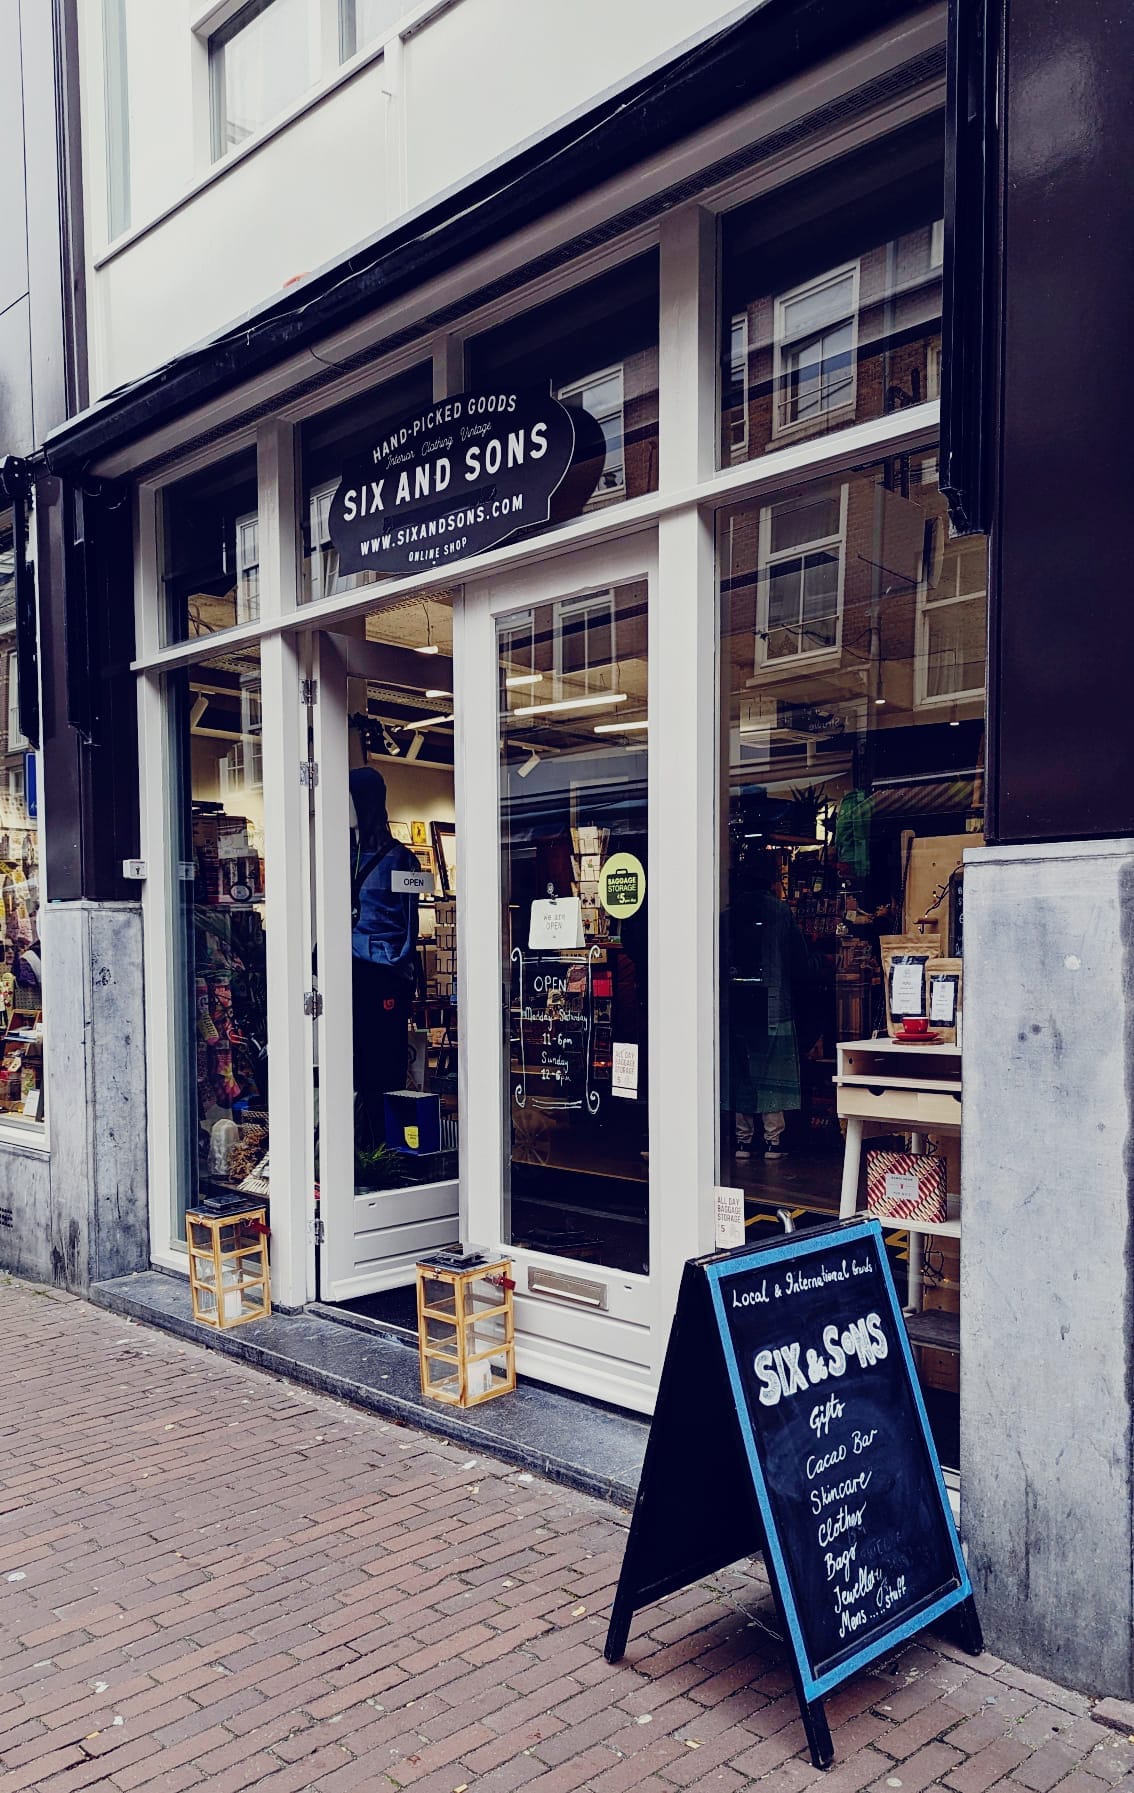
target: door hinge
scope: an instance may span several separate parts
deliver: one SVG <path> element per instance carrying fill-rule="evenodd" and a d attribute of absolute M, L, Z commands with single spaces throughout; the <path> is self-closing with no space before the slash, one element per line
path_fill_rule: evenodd
<path fill-rule="evenodd" d="M 319 779 L 318 763 L 313 760 L 308 760 L 300 762 L 300 780 L 301 786 L 312 789 L 317 786 Z"/>
<path fill-rule="evenodd" d="M 317 991 L 311 990 L 303 994 L 303 1013 L 310 1018 L 317 1018 L 322 1016 L 324 1007 L 322 994 Z"/>
<path fill-rule="evenodd" d="M 314 1221 L 314 1241 L 319 1247 L 325 1243 L 325 1226 L 321 1217 L 316 1217 Z"/>
<path fill-rule="evenodd" d="M 301 679 L 300 684 L 300 700 L 302 705 L 309 706 L 316 704 L 318 687 L 316 679 Z"/>

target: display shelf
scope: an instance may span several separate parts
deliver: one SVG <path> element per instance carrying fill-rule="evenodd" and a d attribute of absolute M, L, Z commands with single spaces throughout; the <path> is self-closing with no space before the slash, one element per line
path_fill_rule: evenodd
<path fill-rule="evenodd" d="M 960 1047 L 952 1042 L 917 1048 L 887 1039 L 844 1041 L 837 1046 L 836 1109 L 847 1128 L 839 1216 L 849 1218 L 858 1212 L 863 1141 L 867 1133 L 908 1132 L 916 1154 L 926 1133 L 961 1133 L 962 1096 Z M 920 1330 L 916 1339 L 912 1326 L 909 1335 L 914 1342 L 956 1352 L 960 1342 L 943 1343 L 936 1334 L 938 1321 L 956 1321 L 956 1317 L 922 1311 L 921 1250 L 917 1243 L 922 1237 L 961 1239 L 961 1219 L 950 1209 L 959 1208 L 959 1196 L 950 1195 L 946 1221 L 934 1223 L 876 1216 L 888 1232 L 904 1232 L 911 1237 L 908 1285 L 910 1308 Z M 956 1068 L 956 1077 L 940 1077 L 948 1065 Z"/>

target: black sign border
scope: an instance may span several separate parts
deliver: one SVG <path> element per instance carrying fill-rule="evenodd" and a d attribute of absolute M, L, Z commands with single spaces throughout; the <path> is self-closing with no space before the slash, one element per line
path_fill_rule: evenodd
<path fill-rule="evenodd" d="M 939 1463 L 904 1321 L 884 1247 L 883 1229 L 877 1220 L 866 1220 L 838 1231 L 842 1244 L 868 1243 L 875 1252 L 896 1335 L 900 1341 L 926 1451 L 936 1481 L 954 1557 L 956 1580 L 864 1645 L 842 1656 L 824 1673 L 810 1659 L 790 1572 L 769 1497 L 721 1292 L 721 1284 L 751 1269 L 784 1263 L 829 1249 L 834 1240 L 826 1228 L 786 1238 L 783 1243 L 752 1248 L 703 1264 L 735 1404 L 735 1409 L 761 1518 L 769 1567 L 773 1572 L 798 1669 L 803 1699 L 810 1703 L 820 1700 L 837 1686 L 973 1596 Z"/>

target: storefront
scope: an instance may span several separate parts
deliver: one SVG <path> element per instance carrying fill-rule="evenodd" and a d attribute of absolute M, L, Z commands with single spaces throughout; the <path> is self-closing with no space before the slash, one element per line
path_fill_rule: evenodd
<path fill-rule="evenodd" d="M 844 1141 L 833 1099 L 837 1045 L 885 1028 L 880 941 L 926 937 L 940 957 L 963 955 L 962 853 L 982 841 L 986 559 L 983 537 L 952 538 L 937 478 L 942 296 L 943 84 L 935 21 L 929 16 L 817 77 L 807 119 L 782 130 L 791 97 L 778 92 L 683 149 L 681 190 L 655 172 L 656 200 L 629 218 L 630 178 L 603 193 L 609 225 L 588 243 L 566 213 L 554 257 L 518 233 L 491 288 L 479 263 L 320 351 L 319 377 L 274 375 L 271 399 L 226 404 L 120 454 L 110 469 L 134 490 L 146 956 L 151 1257 L 183 1272 L 185 1208 L 220 1191 L 270 1200 L 275 1301 L 296 1310 L 315 1297 L 380 1313 L 423 1249 L 458 1236 L 514 1257 L 520 1372 L 643 1412 L 651 1408 L 683 1260 L 714 1245 L 718 1187 L 743 1190 L 748 1231 L 838 1211 Z M 956 1206 L 940 1236 L 923 1236 L 922 1301 L 956 1315 L 959 1285 Z M 956 1327 L 945 1348 L 922 1352 L 946 1460 L 958 1461 Z"/>

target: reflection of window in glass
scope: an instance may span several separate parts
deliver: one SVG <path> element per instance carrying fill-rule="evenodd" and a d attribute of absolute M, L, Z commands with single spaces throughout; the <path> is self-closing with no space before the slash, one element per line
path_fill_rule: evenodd
<path fill-rule="evenodd" d="M 760 521 L 760 593 L 757 638 L 757 666 L 830 651 L 838 646 L 842 601 L 843 557 L 846 505 L 846 487 L 834 492 L 785 501 L 763 508 Z"/>
<path fill-rule="evenodd" d="M 259 614 L 258 497 L 255 449 L 251 449 L 169 485 L 162 496 L 162 565 L 167 611 L 167 640 L 174 641 L 189 639 L 256 620 Z"/>
<path fill-rule="evenodd" d="M 466 355 L 469 388 L 487 392 L 526 387 L 550 389 L 573 413 L 575 448 L 572 464 L 550 503 L 550 525 L 555 526 L 591 507 L 618 502 L 657 489 L 659 261 L 651 252 L 503 322 L 467 342 Z"/>
<path fill-rule="evenodd" d="M 611 688 L 613 663 L 615 659 L 615 618 L 613 593 L 607 592 L 560 603 L 556 608 L 555 650 L 557 675 L 562 696 L 585 694 Z"/>
<path fill-rule="evenodd" d="M 784 429 L 854 405 L 855 397 L 855 363 L 859 270 L 857 262 L 776 300 L 776 354 L 777 428 Z"/>
<path fill-rule="evenodd" d="M 513 614 L 500 624 L 499 635 L 500 660 L 505 686 L 509 688 L 523 689 L 542 682 L 542 675 L 536 668 L 535 631 L 534 612 Z"/>
<path fill-rule="evenodd" d="M 934 516 L 925 523 L 925 544 L 918 586 L 917 702 L 923 706 L 982 696 L 985 686 L 987 561 L 987 545 L 983 537 L 966 537 L 948 541 L 945 516 Z"/>
<path fill-rule="evenodd" d="M 208 40 L 212 107 L 213 160 L 217 160 L 260 130 L 317 80 L 320 66 L 320 9 L 317 0 L 252 0 Z"/>
<path fill-rule="evenodd" d="M 908 408 L 931 396 L 930 351 L 941 338 L 943 123 L 938 115 L 904 127 L 796 177 L 725 214 L 721 235 L 720 385 L 721 403 L 720 457 L 723 465 L 794 441 Z M 743 393 L 737 375 L 737 320 L 747 317 L 747 385 Z"/>
<path fill-rule="evenodd" d="M 129 228 L 131 216 L 129 95 L 127 48 L 126 0 L 103 0 L 104 107 L 105 111 L 107 197 L 107 236 L 112 240 Z"/>
<path fill-rule="evenodd" d="M 382 39 L 390 27 L 407 9 L 408 0 L 339 0 L 340 60 L 344 62 L 359 51 Z"/>
<path fill-rule="evenodd" d="M 732 416 L 729 425 L 729 446 L 735 456 L 743 459 L 748 447 L 748 318 L 746 312 L 742 312 L 731 319 L 729 342 L 729 377 L 723 407 L 726 416 Z"/>
<path fill-rule="evenodd" d="M 624 369 L 619 365 L 560 388 L 557 396 L 563 403 L 581 406 L 599 425 L 605 442 L 605 460 L 595 496 L 602 497 L 625 493 L 624 416 Z"/>
<path fill-rule="evenodd" d="M 258 544 L 258 519 L 254 513 L 236 520 L 237 583 L 236 619 L 238 623 L 255 621 L 259 614 L 260 582 Z"/>

